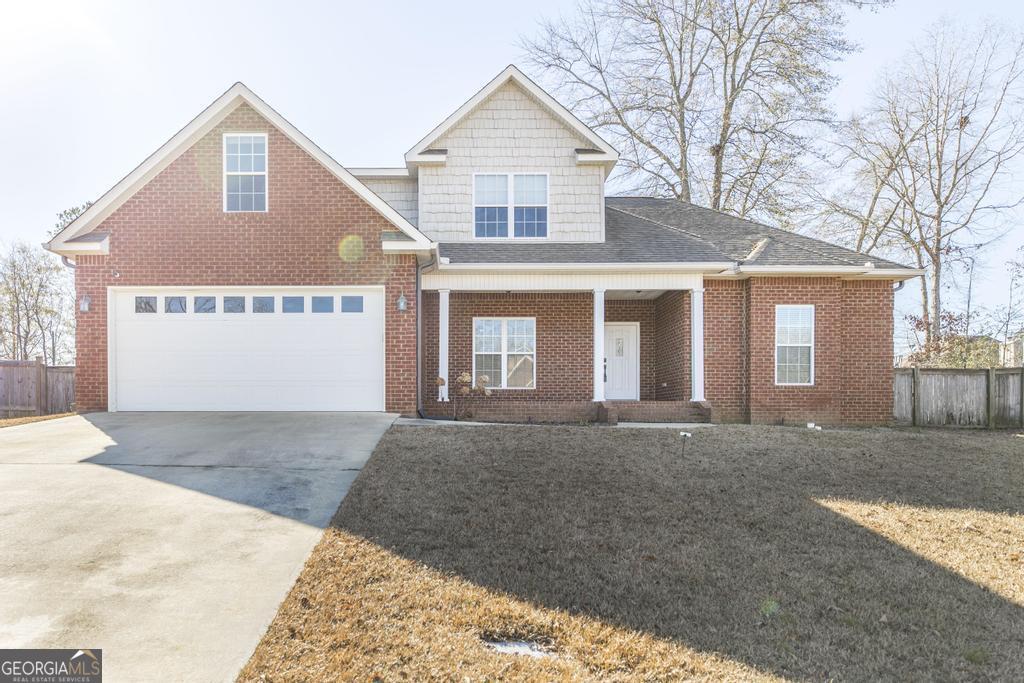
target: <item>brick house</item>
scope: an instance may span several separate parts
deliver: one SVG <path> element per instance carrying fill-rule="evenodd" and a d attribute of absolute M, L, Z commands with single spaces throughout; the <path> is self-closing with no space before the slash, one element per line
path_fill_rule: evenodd
<path fill-rule="evenodd" d="M 617 162 L 617 151 L 511 65 L 415 145 L 396 168 L 344 168 L 243 85 L 237 83 L 46 245 L 75 267 L 77 295 L 77 401 L 82 410 L 358 410 L 446 416 L 458 375 L 487 376 L 492 395 L 473 399 L 472 415 L 485 420 L 587 421 L 601 419 L 851 423 L 886 423 L 891 413 L 893 286 L 920 272 L 834 245 L 669 199 L 605 196 L 605 181 Z"/>

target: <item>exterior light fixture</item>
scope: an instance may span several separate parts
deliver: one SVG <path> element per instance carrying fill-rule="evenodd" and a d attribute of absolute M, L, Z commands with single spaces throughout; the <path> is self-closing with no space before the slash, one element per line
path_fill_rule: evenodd
<path fill-rule="evenodd" d="M 81 312 L 88 312 L 90 309 L 91 301 L 91 297 L 87 295 L 83 295 L 80 299 L 79 308 Z"/>
<path fill-rule="evenodd" d="M 407 300 L 403 293 L 401 293 L 396 301 L 396 307 L 398 311 L 403 312 L 407 310 L 408 304 Z"/>

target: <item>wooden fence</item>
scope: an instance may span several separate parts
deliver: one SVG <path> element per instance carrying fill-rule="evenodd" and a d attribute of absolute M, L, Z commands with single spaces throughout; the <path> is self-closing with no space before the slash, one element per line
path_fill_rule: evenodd
<path fill-rule="evenodd" d="M 897 424 L 923 426 L 943 426 L 1008 428 L 1024 426 L 1024 368 L 959 369 L 919 368 L 901 369 L 895 370 L 894 385 L 894 419 Z"/>
<path fill-rule="evenodd" d="M 0 361 L 0 417 L 19 417 L 33 415 L 57 414 L 73 410 L 75 391 L 74 366 L 45 366 L 40 357 L 33 361 Z"/>

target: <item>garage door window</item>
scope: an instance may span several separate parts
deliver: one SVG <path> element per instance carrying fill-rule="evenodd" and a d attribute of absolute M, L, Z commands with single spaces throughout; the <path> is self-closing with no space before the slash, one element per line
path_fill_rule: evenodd
<path fill-rule="evenodd" d="M 334 310 L 334 301 L 333 297 L 327 296 L 312 296 L 311 309 L 313 313 L 332 313 Z"/>
<path fill-rule="evenodd" d="M 164 298 L 164 305 L 165 313 L 186 313 L 186 296 L 169 296 Z"/>
<path fill-rule="evenodd" d="M 194 299 L 194 305 L 193 309 L 195 313 L 216 313 L 216 297 L 210 296 L 196 296 Z"/>
<path fill-rule="evenodd" d="M 253 313 L 274 313 L 275 309 L 275 298 L 272 296 L 253 296 Z"/>
<path fill-rule="evenodd" d="M 156 296 L 135 296 L 135 313 L 156 313 Z"/>
<path fill-rule="evenodd" d="M 304 312 L 304 297 L 298 296 L 284 296 L 282 299 L 282 311 L 285 313 L 300 313 Z"/>
<path fill-rule="evenodd" d="M 225 296 L 223 304 L 224 312 L 227 313 L 245 313 L 245 296 Z"/>
<path fill-rule="evenodd" d="M 363 296 L 341 296 L 341 312 L 346 313 L 359 313 L 363 312 Z"/>

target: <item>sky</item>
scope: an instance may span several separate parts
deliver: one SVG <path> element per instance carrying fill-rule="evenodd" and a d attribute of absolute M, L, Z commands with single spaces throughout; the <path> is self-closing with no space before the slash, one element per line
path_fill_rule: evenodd
<path fill-rule="evenodd" d="M 501 3 L 455 2 L 247 2 L 87 2 L 83 0 L 27 2 L 8 0 L 0 27 L 0 181 L 0 243 L 42 242 L 60 210 L 99 197 L 232 84 L 241 80 L 345 166 L 401 166 L 403 153 L 509 63 L 523 62 L 519 36 L 533 34 L 541 17 L 573 12 L 574 0 L 518 0 L 513 10 Z M 1024 4 L 1013 0 L 898 0 L 889 7 L 851 12 L 847 34 L 863 48 L 834 68 L 841 83 L 832 96 L 838 115 L 848 115 L 862 104 L 883 68 L 900 57 L 908 42 L 942 14 L 967 27 L 987 19 L 1024 27 Z M 994 305 L 1004 300 L 1002 264 L 1006 255 L 1024 241 L 1024 227 L 1016 230 L 979 260 L 979 300 Z M 897 298 L 902 309 L 914 303 L 908 286 Z"/>

